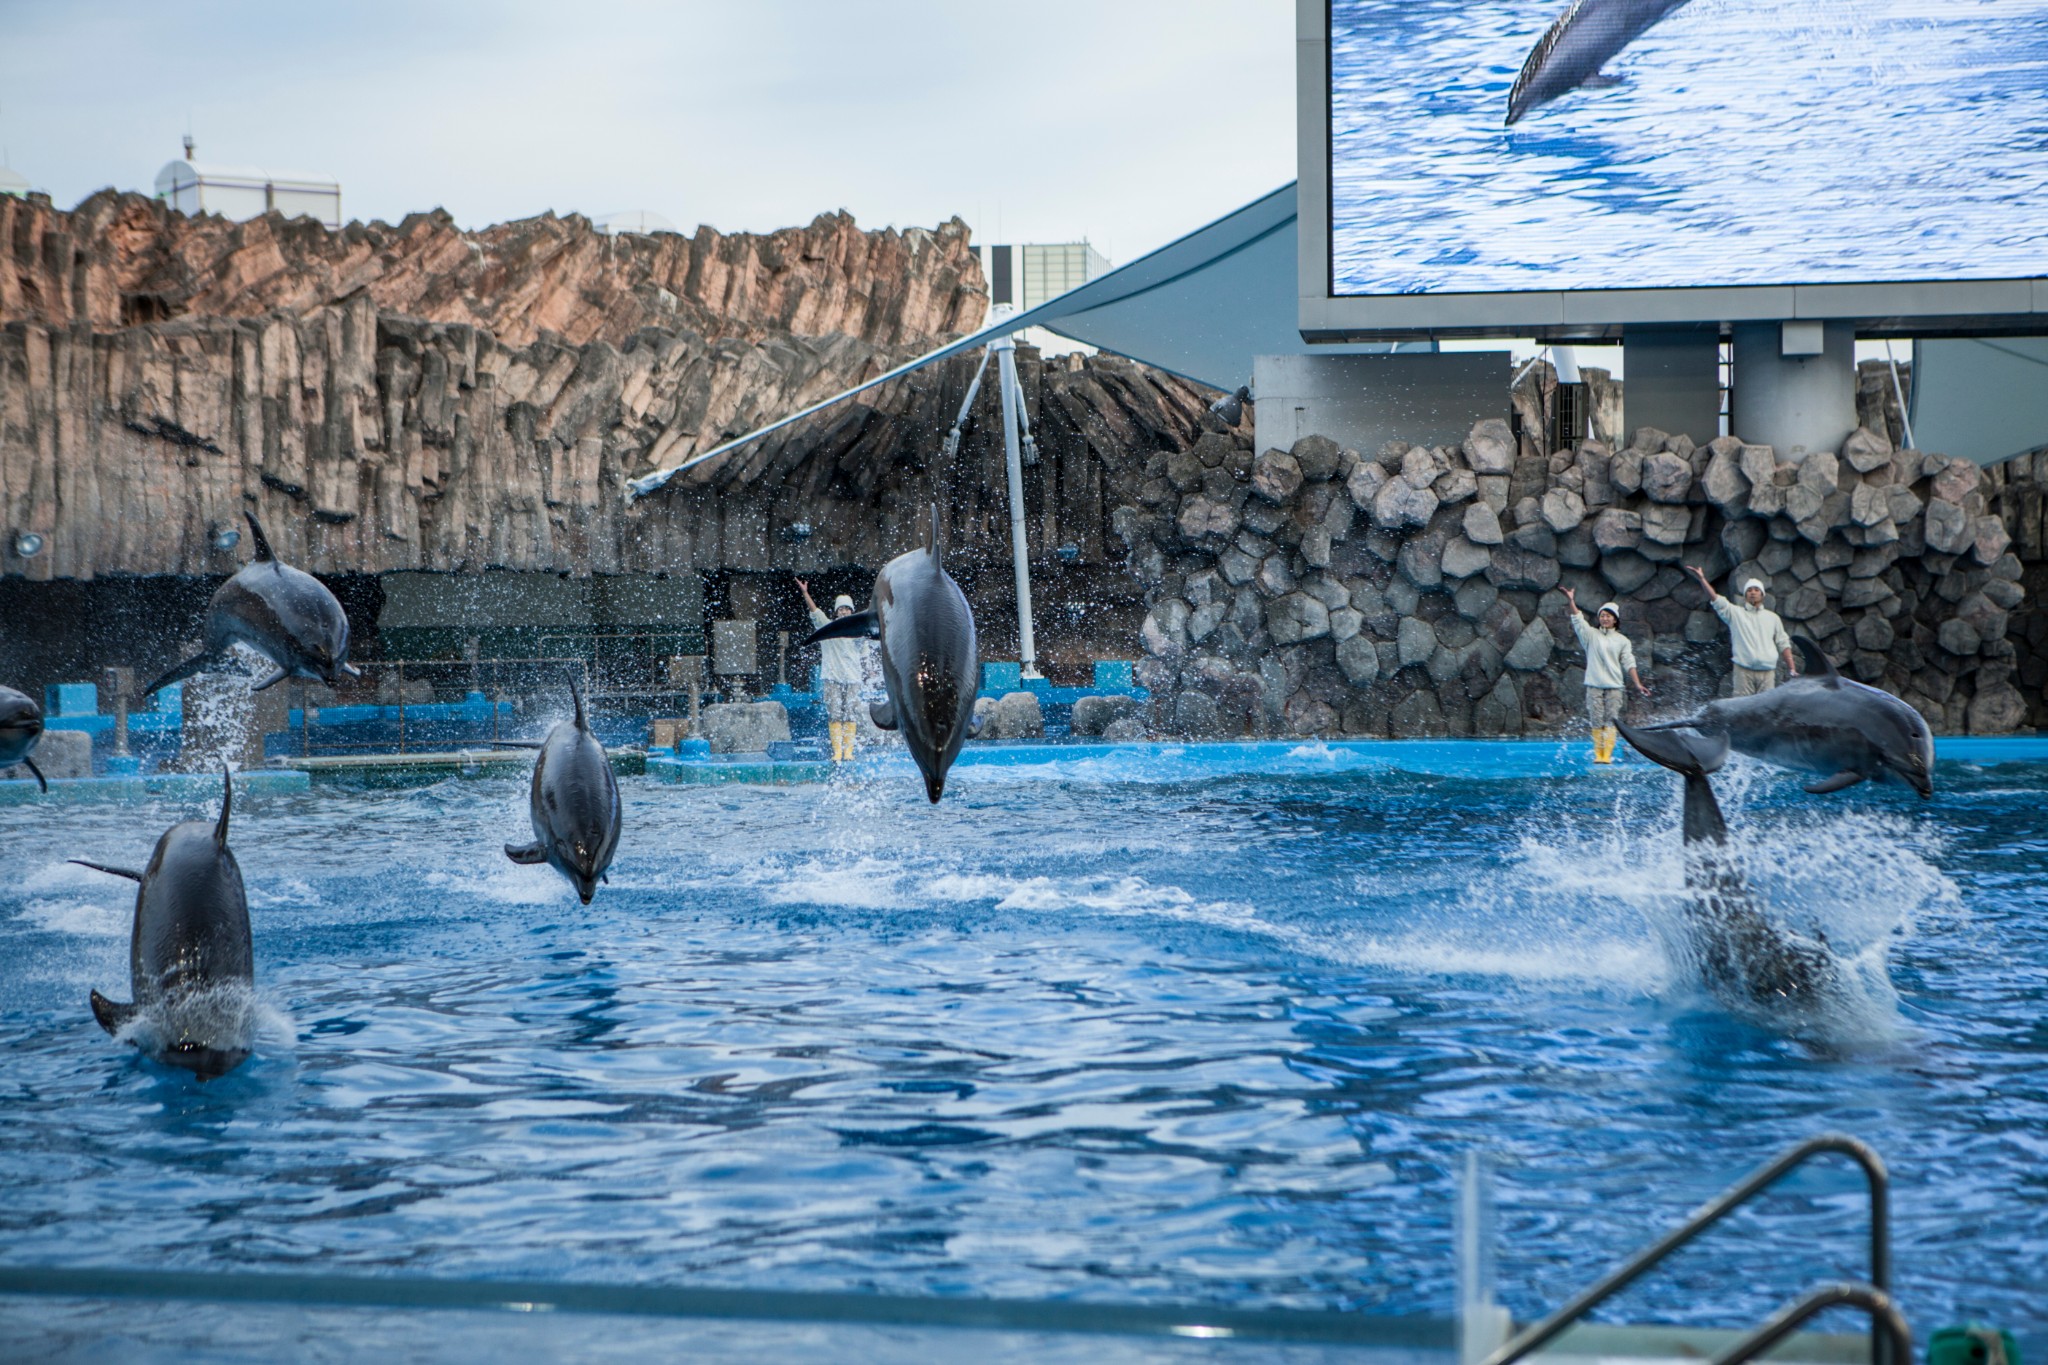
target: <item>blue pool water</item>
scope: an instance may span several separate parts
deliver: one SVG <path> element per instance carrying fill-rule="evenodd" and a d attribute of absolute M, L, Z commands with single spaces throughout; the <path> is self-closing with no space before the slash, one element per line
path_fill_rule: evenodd
<path fill-rule="evenodd" d="M 203 804 L 0 805 L 0 1264 L 491 1277 L 1451 1314 L 1453 1175 L 1471 1149 L 1497 1168 L 1499 1297 L 1534 1318 L 1778 1147 L 1828 1127 L 1868 1138 L 1893 1165 L 1899 1289 L 1919 1332 L 1968 1315 L 2011 1324 L 2037 1352 L 2048 1255 L 2048 929 L 2044 759 L 1984 748 L 1941 764 L 1936 802 L 1869 787 L 1821 802 L 1769 770 L 1738 766 L 1721 787 L 1759 892 L 1793 923 L 1818 926 L 1863 975 L 1854 1005 L 1798 1038 L 1728 1016 L 1673 974 L 1660 943 L 1677 910 L 1676 779 L 1639 763 L 1594 775 L 1578 751 L 1503 744 L 1451 765 L 1434 746 L 1380 746 L 1370 766 L 1308 744 L 1249 774 L 1160 753 L 962 768 L 936 809 L 890 764 L 811 787 L 686 787 L 626 780 L 627 831 L 609 887 L 585 910 L 551 871 L 506 863 L 498 845 L 525 836 L 524 779 L 451 780 L 404 792 L 323 787 L 248 800 L 233 835 L 250 890 L 268 1039 L 242 1071 L 204 1087 L 114 1046 L 84 1008 L 92 986 L 125 996 L 129 890 L 62 859 L 139 863 L 160 828 Z M 1817 1167 L 1616 1303 L 1609 1319 L 1742 1325 L 1815 1280 L 1862 1273 L 1859 1182 Z"/>

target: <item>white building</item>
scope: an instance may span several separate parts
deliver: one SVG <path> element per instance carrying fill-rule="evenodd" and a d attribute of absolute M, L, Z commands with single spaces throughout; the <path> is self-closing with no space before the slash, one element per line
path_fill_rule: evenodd
<path fill-rule="evenodd" d="M 194 144 L 189 137 L 185 141 L 185 158 L 167 163 L 156 176 L 155 197 L 183 214 L 209 213 L 236 220 L 245 220 L 275 211 L 289 218 L 309 216 L 333 230 L 343 226 L 340 183 L 329 176 L 285 173 L 193 161 Z"/>
<path fill-rule="evenodd" d="M 649 235 L 660 233 L 680 234 L 680 230 L 674 222 L 658 212 L 643 209 L 623 211 L 602 216 L 592 224 L 599 232 L 613 236 L 626 234 Z"/>
<path fill-rule="evenodd" d="M 1010 305 L 1020 310 L 1035 307 L 1106 272 L 1110 263 L 1085 240 L 1071 243 L 982 246 L 978 248 L 990 288 L 992 305 Z"/>

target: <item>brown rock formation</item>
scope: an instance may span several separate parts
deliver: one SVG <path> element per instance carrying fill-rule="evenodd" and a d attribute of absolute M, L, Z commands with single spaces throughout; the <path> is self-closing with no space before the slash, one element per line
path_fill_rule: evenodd
<path fill-rule="evenodd" d="M 644 327 L 689 331 L 708 339 L 845 335 L 894 352 L 971 330 L 983 320 L 987 294 L 965 225 L 956 218 L 935 229 L 862 231 L 846 213 L 820 215 L 808 226 L 762 235 L 717 233 L 605 236 L 582 217 L 545 215 L 466 233 L 441 211 L 411 215 L 398 225 L 352 223 L 340 231 L 274 214 L 244 222 L 175 213 L 146 196 L 108 190 L 92 196 L 67 213 L 45 200 L 0 197 L 0 322 L 85 323 L 96 331 L 181 318 L 305 315 L 365 291 L 376 311 L 481 328 L 517 348 L 550 333 L 574 346 L 600 340 L 619 346 Z"/>

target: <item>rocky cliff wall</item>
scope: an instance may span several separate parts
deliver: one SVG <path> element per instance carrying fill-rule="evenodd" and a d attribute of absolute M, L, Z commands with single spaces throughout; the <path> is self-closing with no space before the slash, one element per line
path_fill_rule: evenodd
<path fill-rule="evenodd" d="M 337 230 L 275 213 L 240 223 L 207 215 L 188 217 L 142 195 L 108 190 L 65 213 L 41 197 L 0 197 L 0 323 L 83 324 L 95 331 L 184 318 L 304 316 L 365 293 L 377 312 L 478 328 L 517 349 L 549 335 L 574 346 L 601 340 L 618 348 L 649 326 L 713 339 L 847 336 L 892 352 L 979 327 L 988 297 L 967 229 L 957 218 L 935 229 L 862 231 L 846 213 L 820 215 L 808 226 L 766 234 L 604 235 L 581 216 L 543 216 L 465 232 L 442 211 L 411 215 L 398 225 L 358 222 Z"/>
<path fill-rule="evenodd" d="M 748 449 L 702 466 L 661 494 L 627 507 L 624 482 L 880 371 L 892 356 L 858 337 L 777 335 L 759 343 L 656 329 L 573 347 L 548 337 L 515 347 L 472 325 L 431 323 L 379 313 L 366 292 L 301 315 L 183 320 L 107 331 L 20 321 L 0 327 L 0 527 L 44 533 L 48 548 L 27 560 L 0 543 L 0 573 L 38 579 L 228 572 L 235 558 L 210 549 L 209 528 L 238 525 L 244 506 L 263 515 L 280 552 L 320 573 L 511 568 L 579 574 L 684 569 L 812 569 L 839 563 L 878 564 L 921 538 L 921 507 L 938 496 L 961 543 L 985 538 L 1008 551 L 1007 506 L 991 384 L 958 460 L 941 469 L 936 459 L 977 357 L 964 356 L 896 382 Z M 1022 372 L 1043 458 L 1026 478 L 1034 556 L 1120 564 L 1125 548 L 1108 530 L 1112 508 L 1132 495 L 1146 456 L 1192 441 L 1207 395 L 1195 386 L 1113 357 L 1045 366 L 1027 352 Z"/>
<path fill-rule="evenodd" d="M 2006 733 L 2027 720 L 2007 626 L 2026 598 L 2006 523 L 1990 507 L 1999 482 L 1970 463 L 1893 447 L 1885 437 L 1860 428 L 1841 450 L 1787 463 L 1770 448 L 1724 437 L 1704 445 L 1644 428 L 1620 451 L 1594 440 L 1548 456 L 1532 455 L 1501 420 L 1480 422 L 1458 449 L 1391 446 L 1364 456 L 1319 437 L 1257 456 L 1239 435 L 1205 434 L 1188 451 L 1153 457 L 1135 503 L 1117 515 L 1147 596 L 1142 677 L 1155 691 L 1154 724 L 1188 734 L 1384 735 L 1545 733 L 1574 722 L 1582 709 L 1583 661 L 1571 635 L 1562 588 L 1573 587 L 1587 608 L 1614 597 L 1657 690 L 1656 711 L 1674 713 L 1726 689 L 1726 632 L 1683 566 L 1696 563 L 1722 586 L 1759 576 L 1791 630 L 1814 637 L 1849 675 L 1902 695 L 1941 732 Z"/>

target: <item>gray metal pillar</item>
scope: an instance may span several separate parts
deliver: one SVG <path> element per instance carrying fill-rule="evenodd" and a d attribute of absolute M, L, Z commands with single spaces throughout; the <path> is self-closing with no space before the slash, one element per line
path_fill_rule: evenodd
<path fill-rule="evenodd" d="M 1645 425 L 1672 435 L 1685 434 L 1700 446 L 1719 435 L 1720 404 L 1718 328 L 1626 328 L 1623 337 L 1625 376 L 1623 385 L 1624 439 Z"/>
<path fill-rule="evenodd" d="M 1014 338 L 1006 336 L 990 344 L 998 359 L 1014 569 L 1018 610 L 1021 676 L 1034 679 L 1041 676 L 1036 669 L 1032 603 L 1022 481 L 1019 430 L 1019 410 L 1022 404 L 1021 388 L 1017 379 Z"/>
<path fill-rule="evenodd" d="M 1738 324 L 1733 329 L 1733 386 L 1730 431 L 1748 442 L 1773 445 L 1781 456 L 1795 462 L 1811 451 L 1835 452 L 1857 425 L 1854 328 L 1848 323 L 1784 323 Z"/>

